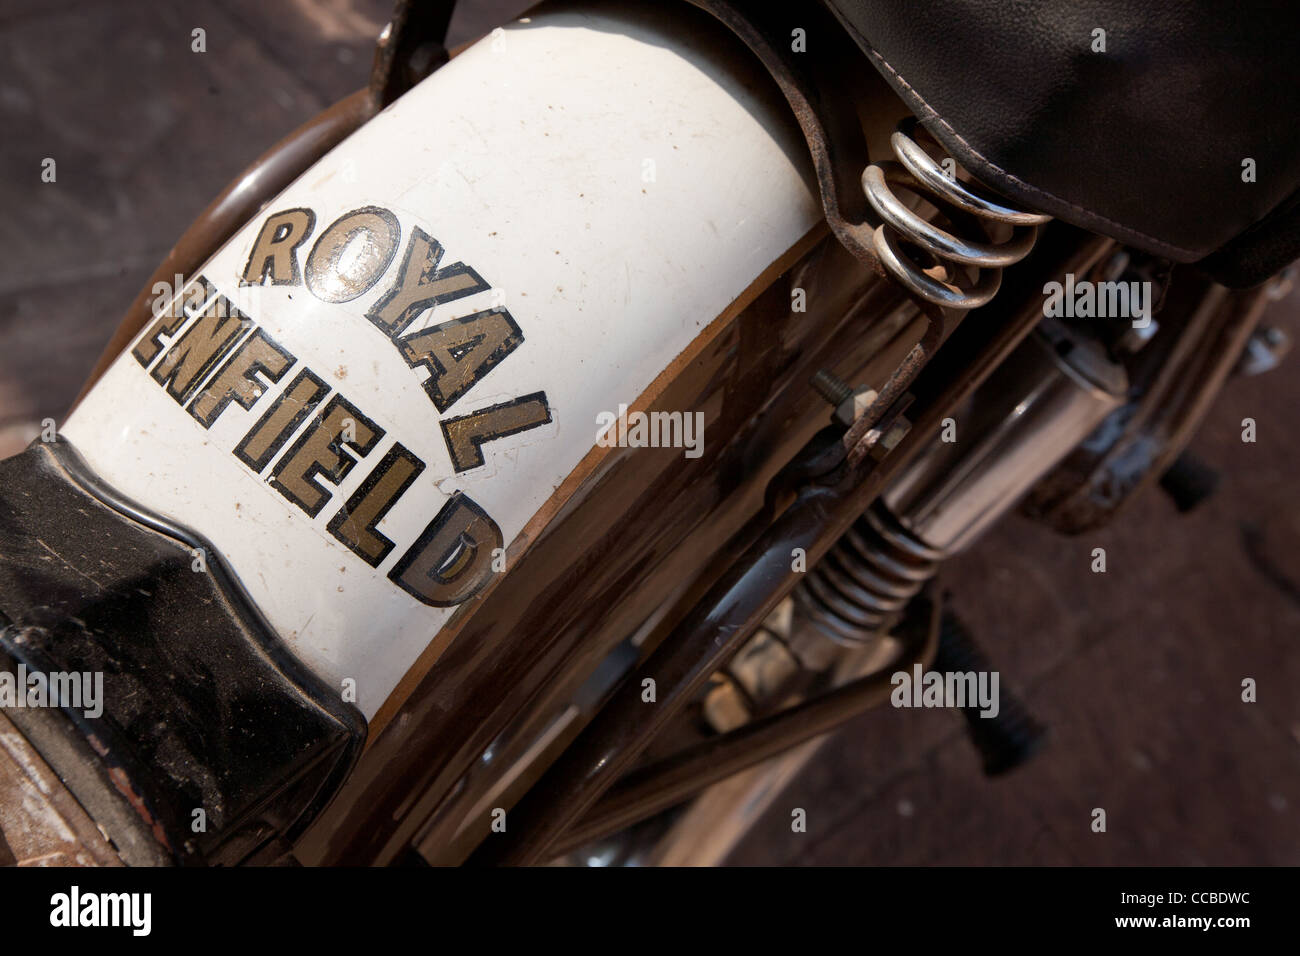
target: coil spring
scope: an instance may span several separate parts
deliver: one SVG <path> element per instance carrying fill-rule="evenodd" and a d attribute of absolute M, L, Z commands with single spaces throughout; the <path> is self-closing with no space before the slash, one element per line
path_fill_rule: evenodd
<path fill-rule="evenodd" d="M 1001 270 L 1027 256 L 1035 241 L 1038 227 L 1052 217 L 1010 206 L 1003 198 L 946 174 L 938 162 L 913 138 L 918 125 L 914 117 L 900 122 L 890 141 L 898 162 L 886 161 L 869 165 L 862 174 L 862 187 L 871 206 L 884 221 L 873 233 L 873 247 L 883 266 L 911 292 L 937 305 L 966 310 L 985 304 L 995 295 L 1001 283 Z M 937 207 L 955 227 L 968 224 L 982 234 L 983 239 L 970 240 L 940 228 L 916 213 L 896 195 L 890 184 L 901 185 Z M 902 247 L 902 239 L 911 242 L 933 257 L 933 266 L 943 266 L 951 281 L 944 281 L 928 273 Z M 947 265 L 974 266 L 979 270 L 973 286 L 965 290 L 955 285 L 956 272 Z M 1013 227 L 1009 240 L 994 242 L 985 223 L 1001 223 Z"/>
<path fill-rule="evenodd" d="M 794 592 L 795 600 L 811 621 L 826 635 L 839 642 L 860 643 L 884 628 L 933 575 L 945 553 L 922 543 L 879 502 L 870 508 L 814 567 L 808 571 Z"/>

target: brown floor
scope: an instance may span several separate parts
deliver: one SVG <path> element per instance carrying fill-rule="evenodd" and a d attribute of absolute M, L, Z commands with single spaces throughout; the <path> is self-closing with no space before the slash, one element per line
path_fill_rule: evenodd
<path fill-rule="evenodd" d="M 959 608 L 1009 682 L 1014 682 L 1053 733 L 1050 749 L 1021 773 L 986 783 L 952 713 L 890 710 L 867 715 L 836 736 L 739 849 L 736 862 L 917 864 L 1300 863 L 1300 510 L 1295 503 L 1300 450 L 1292 439 L 1300 388 L 1295 361 L 1269 376 L 1232 382 L 1192 447 L 1226 476 L 1219 495 L 1191 517 L 1179 517 L 1158 493 L 1139 499 L 1117 526 L 1079 539 L 1064 539 L 1017 517 L 949 566 L 946 578 Z M 387 0 L 118 0 L 5 0 L 0 21 L 0 455 L 22 448 L 42 418 L 60 419 L 126 305 L 187 223 L 240 168 L 290 129 L 364 82 L 374 38 L 389 13 Z M 453 22 L 453 43 L 478 35 L 526 3 L 468 1 Z M 1274 307 L 1272 318 L 1295 332 L 1300 297 Z M 1240 420 L 1249 415 L 1260 424 L 1257 444 L 1239 441 Z M 1090 551 L 1106 547 L 1109 573 L 1089 572 Z M 1093 807 L 1107 809 L 1108 832 L 1095 835 L 1089 826 Z M 207 30 L 207 54 L 191 53 L 190 34 L 197 26 Z M 1258 680 L 1259 702 L 1240 702 L 1242 678 Z M 792 807 L 807 810 L 808 832 L 790 833 Z M 57 159 L 57 183 L 39 180 L 44 157 Z"/>

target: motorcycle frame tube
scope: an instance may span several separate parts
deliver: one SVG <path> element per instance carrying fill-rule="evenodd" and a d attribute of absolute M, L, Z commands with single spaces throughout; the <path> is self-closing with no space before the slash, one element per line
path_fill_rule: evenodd
<path fill-rule="evenodd" d="M 1089 340 L 1072 338 L 1066 326 L 1060 325 L 1062 340 L 1076 343 L 1076 349 L 1063 358 L 1054 347 L 1056 342 L 1040 330 L 1031 335 L 972 399 L 971 406 L 963 416 L 961 443 L 935 443 L 897 476 L 883 497 L 883 502 L 904 527 L 930 548 L 948 555 L 966 548 L 1004 515 L 1045 474 L 1094 431 L 1104 418 L 1125 401 L 1128 383 L 1125 371 L 1098 349 L 1095 355 L 1087 350 Z M 1072 364 L 1080 354 L 1087 356 L 1108 381 L 1093 381 Z"/>
<path fill-rule="evenodd" d="M 1077 534 L 1109 523 L 1145 488 L 1156 481 L 1182 452 L 1236 365 L 1268 302 L 1267 286 L 1245 291 L 1231 291 L 1201 276 L 1178 273 L 1163 308 L 1169 315 L 1187 315 L 1184 323 L 1167 323 L 1157 331 L 1155 339 L 1133 358 L 1131 373 L 1135 393 L 1126 406 L 1107 421 L 1098 438 L 1075 451 L 1036 486 L 1021 507 L 1024 512 L 1065 534 Z"/>
<path fill-rule="evenodd" d="M 893 283 L 873 275 L 824 233 L 815 246 L 779 275 L 763 277 L 764 288 L 738 316 L 722 316 L 698 343 L 694 358 L 667 371 L 655 394 L 644 396 L 646 409 L 692 407 L 706 410 L 706 431 L 735 429 L 731 445 L 690 464 L 645 459 L 654 453 L 620 448 L 602 462 L 541 547 L 555 546 L 553 562 L 582 560 L 553 590 L 601 608 L 600 612 L 566 610 L 566 603 L 539 592 L 520 608 L 494 606 L 486 619 L 500 616 L 503 625 L 476 636 L 478 645 L 511 640 L 510 627 L 527 627 L 552 643 L 553 672 L 518 675 L 520 696 L 505 702 L 521 708 L 503 729 L 492 721 L 495 736 L 475 743 L 485 756 L 469 762 L 455 779 L 449 774 L 417 785 L 425 793 L 406 811 L 413 818 L 429 818 L 415 841 L 425 859 L 440 864 L 458 862 L 486 832 L 485 799 L 491 794 L 492 806 L 509 806 L 590 718 L 608 693 L 588 690 L 587 680 L 619 644 L 633 643 L 638 661 L 650 654 L 729 562 L 761 532 L 767 482 L 827 420 L 827 408 L 807 383 L 819 368 L 878 384 L 888 379 L 922 334 L 928 322 Z M 568 725 L 506 793 L 496 791 L 497 781 L 563 718 Z M 369 771 L 386 772 L 408 761 L 404 751 L 387 754 L 383 769 L 374 762 L 380 743 L 353 778 L 364 779 Z M 790 314 L 788 308 L 793 288 L 810 289 L 809 312 Z M 440 715 L 422 714 L 402 720 L 427 726 Z M 411 696 L 413 702 L 437 691 L 430 681 Z M 636 588 L 619 592 L 619 583 L 637 573 Z M 576 701 L 594 694 L 600 698 L 571 712 Z M 535 687 L 537 696 L 527 701 L 521 693 Z"/>
<path fill-rule="evenodd" d="M 900 656 L 887 668 L 866 674 L 779 712 L 760 717 L 747 724 L 629 772 L 607 791 L 582 818 L 566 830 L 552 853 L 560 856 L 679 804 L 705 788 L 828 733 L 849 720 L 886 702 L 894 688 L 892 677 L 898 671 L 910 671 L 916 664 L 927 670 L 933 662 L 938 648 L 937 620 L 927 620 L 922 635 L 909 635 Z"/>
<path fill-rule="evenodd" d="M 744 643 L 771 610 L 799 581 L 789 559 L 792 547 L 805 547 L 810 566 L 828 549 L 906 463 L 936 437 L 943 417 L 959 404 L 1002 362 L 1041 319 L 1042 270 L 1048 262 L 1051 276 L 1092 266 L 1113 243 L 1063 228 L 1034 257 L 1037 267 L 1010 271 L 1006 295 L 962 323 L 916 382 L 916 393 L 923 398 L 910 431 L 882 462 L 849 466 L 831 485 L 809 486 L 749 550 L 735 562 L 648 661 L 624 681 L 617 694 L 512 813 L 513 834 L 483 846 L 475 860 L 495 864 L 537 864 L 549 858 L 568 828 L 582 818 L 710 676 Z M 788 747 L 803 741 L 798 719 L 765 727 L 765 733 L 784 737 Z M 637 707 L 642 679 L 654 676 L 662 688 L 654 708 Z M 691 789 L 677 780 L 674 786 Z"/>
<path fill-rule="evenodd" d="M 827 731 L 888 696 L 888 672 L 881 672 L 761 719 L 626 774 L 559 840 L 558 852 L 567 852 L 679 803 L 702 788 Z M 1034 401 L 1051 404 L 1050 423 L 1031 427 L 1028 443 L 1012 461 L 1017 479 L 996 514 L 1005 512 L 1034 480 L 1073 447 L 1082 441 L 1101 418 L 1123 400 L 1126 382 L 1122 368 L 1113 365 L 1105 388 L 1067 365 L 1040 333 L 1032 331 L 973 394 L 972 402 L 987 394 L 998 407 L 987 423 L 1022 422 L 1006 405 L 1018 406 L 1027 387 Z M 887 503 L 903 494 L 925 474 L 962 476 L 969 469 L 946 460 L 937 465 L 934 456 L 948 450 L 944 444 L 930 441 L 897 472 L 883 498 Z M 980 524 L 960 536 L 966 544 L 993 520 L 990 507 L 977 507 Z M 977 427 L 974 458 L 981 461 L 980 443 L 984 438 Z M 1021 320 L 1033 320 L 1034 312 L 1028 311 Z M 1058 422 L 1077 422 L 1061 430 Z M 963 444 L 969 448 L 973 441 L 968 435 Z"/>
<path fill-rule="evenodd" d="M 1028 298 L 1041 288 L 1042 276 L 1096 261 L 1110 245 L 1106 240 L 1091 240 L 1076 231 L 1063 228 L 1046 233 L 1040 254 L 1009 274 L 1007 297 L 977 314 L 977 321 L 961 323 L 951 335 L 952 349 L 941 349 L 931 366 L 936 372 L 925 371 L 914 387 L 922 402 L 912 434 L 882 462 L 881 481 L 892 468 L 904 463 L 910 451 L 930 429 L 936 435 L 944 413 L 965 397 L 1014 346 L 1041 315 L 1039 304 Z M 806 339 L 805 347 L 814 350 L 807 368 L 829 367 L 854 381 L 850 363 L 866 361 L 864 354 L 836 355 L 836 344 L 851 338 L 854 329 L 869 329 L 873 321 L 884 322 L 886 299 L 878 298 L 887 290 L 897 296 L 897 288 L 890 282 L 881 280 L 874 295 L 863 296 L 864 309 L 848 316 L 845 324 L 834 322 L 800 332 Z M 658 623 L 655 635 L 645 642 L 647 651 L 661 644 L 668 633 L 699 603 L 705 589 L 719 576 L 729 562 L 753 540 L 753 535 L 737 532 L 720 541 L 706 573 L 699 574 L 694 588 L 674 603 L 673 611 Z M 793 383 L 781 378 L 766 383 L 774 408 L 788 407 L 784 403 L 812 400 L 804 383 L 808 376 L 807 370 Z M 915 321 L 891 352 L 890 367 L 879 366 L 868 380 L 880 384 L 921 336 L 925 323 L 912 306 Z M 473 788 L 473 775 L 481 769 L 475 766 L 461 779 L 433 780 L 423 801 L 431 805 L 437 802 L 435 795 L 447 792 L 447 807 L 473 803 L 462 799 L 459 790 L 467 784 Z M 454 830 L 454 825 L 431 828 L 419 842 L 422 855 L 434 863 L 456 862 L 456 856 L 435 855 L 438 837 L 445 842 Z M 662 695 L 670 693 L 678 700 L 672 681 L 660 679 L 660 699 L 654 708 L 645 707 L 624 729 L 643 744 L 644 722 L 649 710 L 667 706 Z M 533 792 L 544 794 L 557 787 L 569 795 L 576 777 L 561 770 L 546 775 L 540 785 L 535 784 L 539 773 L 532 772 Z M 758 475 L 764 482 L 791 457 L 798 446 L 785 445 Z M 712 514 L 701 526 L 714 526 L 727 533 L 735 524 L 724 508 L 714 504 Z M 762 503 L 762 487 L 748 491 L 750 514 L 756 514 Z M 815 428 L 819 420 L 814 404 L 803 404 L 802 420 Z M 594 583 L 577 580 L 565 583 L 580 594 L 589 593 Z M 777 295 L 787 292 L 787 283 L 805 280 L 784 277 L 778 283 Z M 756 612 L 744 622 L 746 628 L 761 622 L 761 612 Z M 764 323 L 775 341 L 780 341 L 779 326 Z M 647 576 L 646 589 L 653 596 L 656 586 L 652 576 Z M 781 733 L 796 733 L 796 723 L 782 725 Z M 826 545 L 835 540 L 834 526 L 828 526 Z M 423 813 L 419 802 L 408 811 L 415 817 Z M 756 600 L 764 596 L 760 589 L 748 593 Z M 490 742 L 495 750 L 500 742 L 488 737 L 482 748 Z M 679 546 L 678 552 L 689 552 L 689 543 Z M 1013 303 L 1022 303 L 1022 312 L 1014 312 Z M 508 838 L 493 834 L 490 840 L 504 840 Z M 798 434 L 809 438 L 810 430 Z M 635 687 L 635 682 L 625 682 L 625 686 Z M 848 259 L 838 248 L 836 254 Z M 496 804 L 510 806 L 509 800 Z M 447 815 L 441 806 L 438 814 Z M 792 736 L 787 743 L 797 743 Z M 795 392 L 802 398 L 791 398 Z M 624 634 L 633 628 L 625 626 Z"/>
<path fill-rule="evenodd" d="M 724 23 L 751 49 L 779 85 L 803 131 L 817 174 L 823 203 L 834 237 L 870 268 L 874 260 L 851 236 L 857 209 L 866 205 L 855 184 L 860 166 L 868 161 L 863 136 L 875 149 L 887 152 L 890 133 L 906 110 L 891 90 L 870 72 L 845 91 L 837 79 L 859 58 L 853 47 L 820 56 L 809 76 L 772 54 L 773 47 L 746 24 L 744 17 L 727 16 L 710 4 L 699 4 Z M 464 842 L 478 839 L 470 834 L 486 799 L 509 804 L 580 728 L 590 712 L 552 694 L 549 705 L 534 708 L 512 723 L 490 747 L 491 759 L 473 763 L 438 808 L 416 842 L 422 855 L 429 861 L 444 863 L 462 860 Z M 898 336 L 904 351 L 884 351 L 867 364 L 849 362 L 844 354 L 828 354 L 817 368 L 836 368 L 846 377 L 873 383 L 881 391 L 880 413 L 938 344 L 943 323 L 930 323 L 931 334 L 923 338 Z M 689 602 L 726 562 L 719 558 L 687 589 L 668 594 L 676 605 L 652 621 L 633 621 L 627 625 L 643 655 L 661 639 L 668 623 L 680 617 Z M 474 778 L 488 778 L 501 764 L 535 759 L 538 767 L 508 770 L 514 781 L 507 787 Z M 845 315 L 830 315 L 827 309 L 820 317 L 827 337 L 835 337 Z M 600 666 L 594 659 L 574 664 L 580 677 Z M 840 102 L 833 104 L 816 90 L 837 90 Z M 855 263 L 842 267 L 856 278 L 865 273 Z M 850 192 L 836 201 L 837 185 L 851 184 Z M 877 318 L 887 325 L 889 306 L 882 306 Z M 733 553 L 745 544 L 730 540 L 726 546 Z M 545 741 L 545 753 L 539 757 L 535 750 Z M 772 391 L 784 387 L 784 382 L 771 382 Z M 608 647 L 592 637 L 593 648 Z"/>

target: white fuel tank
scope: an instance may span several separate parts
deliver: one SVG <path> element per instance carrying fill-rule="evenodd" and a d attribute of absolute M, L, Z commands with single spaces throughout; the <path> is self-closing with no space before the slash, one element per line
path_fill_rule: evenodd
<path fill-rule="evenodd" d="M 593 451 L 602 414 L 636 403 L 662 372 L 819 223 L 821 212 L 805 146 L 774 85 L 730 35 L 688 4 L 664 4 L 614 12 L 593 6 L 542 12 L 494 32 L 421 83 L 313 166 L 220 250 L 105 374 L 61 431 L 101 478 L 122 494 L 197 531 L 215 544 L 286 645 L 372 717 L 457 607 L 481 590 L 485 573 L 500 574 L 555 511 L 560 488 Z"/>

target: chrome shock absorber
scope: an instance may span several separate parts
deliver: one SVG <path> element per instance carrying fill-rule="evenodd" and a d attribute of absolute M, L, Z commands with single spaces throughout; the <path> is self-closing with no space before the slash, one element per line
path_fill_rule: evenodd
<path fill-rule="evenodd" d="M 928 545 L 910 531 L 879 501 L 870 508 L 807 575 L 794 593 L 796 603 L 816 624 L 819 630 L 838 641 L 854 643 L 877 632 L 894 617 L 934 574 L 945 553 Z"/>
<path fill-rule="evenodd" d="M 1016 504 L 1035 483 L 1089 435 L 1125 398 L 1128 380 L 1123 367 L 1113 362 L 1097 342 L 1052 319 L 1045 319 L 973 394 L 968 405 L 954 416 L 955 441 L 936 439 L 901 470 L 878 500 L 807 574 L 795 591 L 796 606 L 824 634 L 839 642 L 862 642 L 882 631 L 931 577 L 943 559 L 965 548 Z"/>
<path fill-rule="evenodd" d="M 920 127 L 914 117 L 902 121 L 890 139 L 897 160 L 874 163 L 863 171 L 862 185 L 869 203 L 884 222 L 873 231 L 873 248 L 884 268 L 914 294 L 933 304 L 967 311 L 985 304 L 995 295 L 1001 283 L 1001 270 L 1027 256 L 1037 237 L 1037 226 L 1050 221 L 1051 217 L 1016 207 L 985 189 L 961 180 L 945 170 L 915 138 Z M 975 230 L 982 238 L 970 239 L 945 230 L 917 213 L 894 192 L 897 185 L 932 204 L 954 228 Z M 922 266 L 904 245 L 914 245 L 930 262 Z M 958 283 L 966 267 L 975 267 L 973 282 Z"/>

